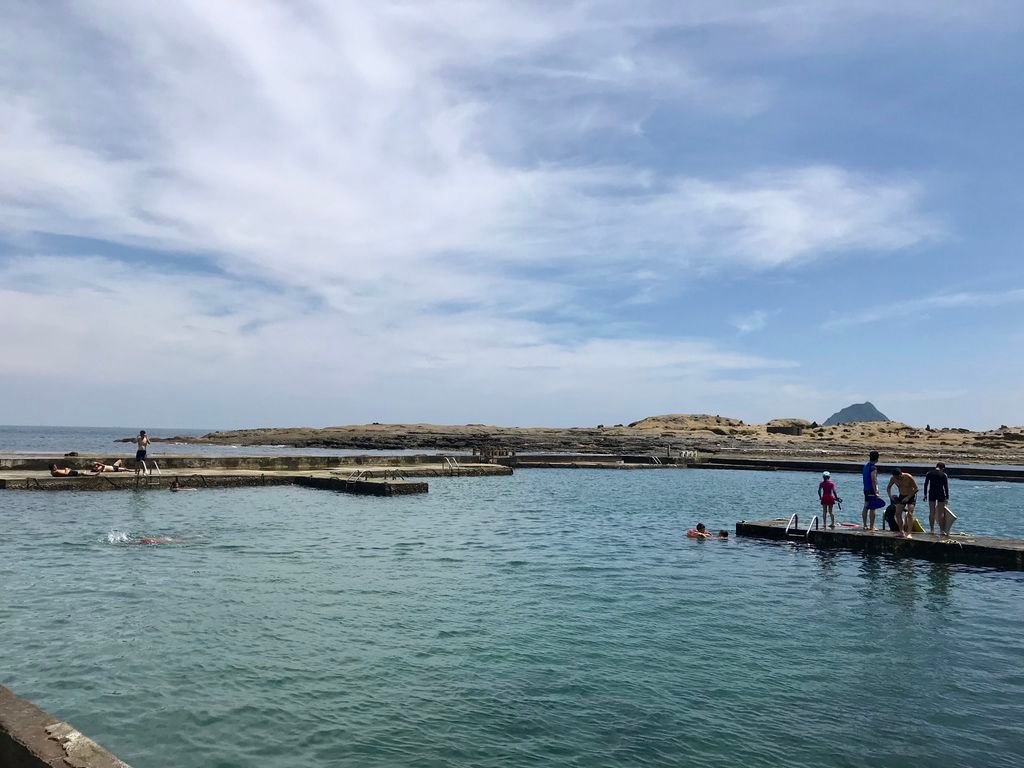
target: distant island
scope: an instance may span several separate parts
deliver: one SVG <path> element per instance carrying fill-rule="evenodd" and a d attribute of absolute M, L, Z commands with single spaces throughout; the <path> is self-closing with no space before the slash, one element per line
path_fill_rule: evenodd
<path fill-rule="evenodd" d="M 869 401 L 863 403 L 850 405 L 833 414 L 823 422 L 825 426 L 831 426 L 864 422 L 886 422 L 891 421 Z"/>
<path fill-rule="evenodd" d="M 509 450 L 521 453 L 660 454 L 688 450 L 709 454 L 859 460 L 871 449 L 881 450 L 884 462 L 915 459 L 928 460 L 942 459 L 949 463 L 1024 463 L 1024 427 L 1005 427 L 980 433 L 961 428 L 920 428 L 889 420 L 868 404 L 882 420 L 820 425 L 801 418 L 778 418 L 762 424 L 749 424 L 737 418 L 704 414 L 669 414 L 647 417 L 634 422 L 588 427 L 509 427 L 485 425 L 387 424 L 378 423 L 317 428 L 262 428 L 212 432 L 206 435 L 153 439 L 160 443 L 254 446 L 271 445 L 311 448 L 391 451 L 402 450 L 461 453 L 476 450 Z"/>

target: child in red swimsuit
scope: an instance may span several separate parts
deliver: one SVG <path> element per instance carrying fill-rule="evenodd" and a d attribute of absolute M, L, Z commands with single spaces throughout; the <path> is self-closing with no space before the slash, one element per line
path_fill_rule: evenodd
<path fill-rule="evenodd" d="M 822 513 L 822 521 L 823 525 L 828 524 L 831 517 L 831 522 L 828 527 L 835 528 L 835 519 L 833 511 L 833 506 L 835 502 L 839 500 L 836 485 L 830 480 L 830 472 L 824 470 L 823 478 L 818 487 L 818 493 L 823 512 Z"/>

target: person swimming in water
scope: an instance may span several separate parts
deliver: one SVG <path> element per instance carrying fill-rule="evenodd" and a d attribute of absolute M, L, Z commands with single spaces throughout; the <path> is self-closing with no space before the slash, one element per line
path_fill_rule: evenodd
<path fill-rule="evenodd" d="M 131 543 L 142 545 L 175 544 L 185 543 L 183 539 L 167 536 L 160 536 L 158 537 L 141 537 Z"/>
<path fill-rule="evenodd" d="M 702 523 L 698 523 L 695 528 L 689 529 L 686 534 L 688 538 L 711 538 L 711 534 L 707 531 L 706 526 Z"/>

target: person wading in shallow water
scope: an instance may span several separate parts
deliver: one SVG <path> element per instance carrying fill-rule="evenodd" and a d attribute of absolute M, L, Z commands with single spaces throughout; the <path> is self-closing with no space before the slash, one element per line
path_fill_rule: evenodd
<path fill-rule="evenodd" d="M 881 506 L 886 506 L 880 500 L 877 483 L 877 464 L 879 457 L 878 451 L 871 451 L 869 455 L 869 462 L 864 465 L 862 471 L 864 495 L 865 499 L 862 515 L 863 529 L 868 530 L 875 530 L 875 510 Z"/>

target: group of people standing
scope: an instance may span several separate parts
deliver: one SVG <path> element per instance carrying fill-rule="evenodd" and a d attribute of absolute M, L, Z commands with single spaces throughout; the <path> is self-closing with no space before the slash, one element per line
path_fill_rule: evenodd
<path fill-rule="evenodd" d="M 919 488 L 913 475 L 898 467 L 894 468 L 885 490 L 890 500 L 885 516 L 891 530 L 898 532 L 904 538 L 912 538 L 915 522 L 914 516 Z M 947 536 L 957 518 L 949 507 L 949 485 L 944 463 L 938 462 L 935 468 L 926 474 L 923 493 L 929 504 L 929 532 L 933 535 L 938 524 L 940 536 Z M 871 451 L 862 471 L 864 502 L 862 513 L 863 530 L 874 531 L 876 510 L 887 507 L 879 492 L 877 473 L 878 451 Z M 836 527 L 833 506 L 841 503 L 835 483 L 831 480 L 829 471 L 825 471 L 817 489 L 822 511 L 823 522 L 832 528 Z"/>

